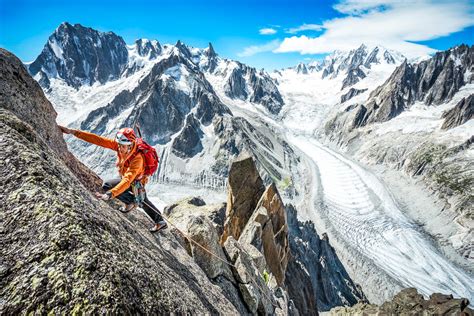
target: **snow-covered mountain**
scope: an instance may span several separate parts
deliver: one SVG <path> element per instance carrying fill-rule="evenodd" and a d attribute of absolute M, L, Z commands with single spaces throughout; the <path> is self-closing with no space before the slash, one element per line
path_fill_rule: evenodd
<path fill-rule="evenodd" d="M 387 49 L 381 46 L 369 47 L 363 44 L 356 49 L 348 51 L 337 51 L 327 56 L 322 62 L 314 61 L 307 64 L 301 63 L 294 67 L 289 69 L 294 71 L 298 74 L 320 73 L 322 79 L 327 77 L 333 79 L 343 75 L 341 90 L 352 86 L 366 77 L 374 65 L 393 65 L 400 64 L 405 58 L 402 54 L 392 50 Z"/>
<path fill-rule="evenodd" d="M 283 96 L 285 104 L 281 111 L 280 116 L 287 126 L 298 129 L 302 132 L 312 131 L 323 125 L 325 120 L 335 108 L 338 108 L 341 103 L 347 102 L 351 99 L 356 100 L 365 100 L 376 87 L 382 84 L 405 59 L 402 54 L 379 46 L 371 48 L 363 44 L 359 48 L 348 51 L 336 51 L 328 56 L 322 61 L 314 61 L 307 64 L 301 63 L 295 67 L 274 71 L 271 75 L 278 83 L 278 88 Z"/>
<path fill-rule="evenodd" d="M 111 32 L 104 33 L 78 25 L 73 26 L 68 23 L 62 23 L 49 38 L 41 53 L 34 62 L 29 65 L 29 71 L 32 76 L 40 82 L 43 87 L 48 87 L 50 83 L 50 78 L 59 78 L 63 80 L 72 87 L 77 88 L 85 84 L 91 85 L 97 82 L 102 84 L 108 81 L 119 78 L 125 69 L 128 61 L 128 53 L 126 45 L 123 39 Z"/>
<path fill-rule="evenodd" d="M 467 75 L 473 65 L 459 68 L 457 62 L 464 59 L 453 58 L 452 77 L 438 68 L 439 61 L 426 61 L 415 66 L 400 54 L 383 48 L 363 45 L 353 51 L 332 53 L 324 60 L 268 73 L 219 56 L 211 44 L 203 49 L 190 47 L 179 41 L 173 46 L 143 39 L 127 46 L 119 36 L 65 23 L 51 36 L 42 53 L 28 68 L 38 81 L 59 114 L 59 122 L 105 135 L 113 135 L 117 128 L 139 123 L 145 138 L 159 150 L 161 158 L 159 175 L 151 181 L 165 183 L 170 190 L 193 191 L 199 187 L 211 187 L 214 195 L 223 190 L 229 161 L 244 151 L 252 153 L 265 180 L 274 180 L 288 202 L 295 203 L 299 219 L 312 221 L 319 232 L 326 232 L 351 275 L 371 300 L 381 302 L 403 287 L 414 286 L 426 295 L 439 290 L 474 298 L 468 263 L 472 255 L 472 226 L 468 209 L 473 203 L 465 193 L 457 194 L 472 178 L 472 155 L 466 135 L 472 132 L 472 84 L 459 84 L 459 74 Z M 382 163 L 386 172 L 403 169 L 397 175 L 418 175 L 438 163 L 438 157 L 432 153 L 448 151 L 449 155 L 442 154 L 442 173 L 429 176 L 439 179 L 436 193 L 445 190 L 438 184 L 446 182 L 453 193 L 448 199 L 452 205 L 463 205 L 464 215 L 440 211 L 451 207 L 436 201 L 419 187 L 433 187 L 431 182 L 413 184 L 413 194 L 404 192 L 403 180 L 397 181 L 387 177 L 383 180 L 390 183 L 390 189 L 378 178 L 384 176 L 360 166 Z M 427 80 L 414 90 L 421 91 L 409 101 L 410 108 L 382 123 L 376 120 L 360 125 L 356 114 L 361 105 L 367 107 L 371 100 L 383 98 L 389 103 L 393 95 L 403 94 L 411 83 L 394 74 L 406 67 L 417 76 L 422 72 Z M 111 175 L 115 158 L 108 152 L 71 139 L 69 145 L 77 156 L 104 177 Z M 443 88 L 450 92 L 429 107 L 426 102 L 427 96 Z M 450 175 L 450 163 L 460 170 L 461 178 Z M 109 54 L 95 44 L 98 40 L 113 52 Z M 416 260 L 406 256 L 406 252 L 423 254 Z M 430 235 L 439 238 L 434 248 Z M 412 220 L 427 225 L 422 230 Z M 92 54 L 84 53 L 83 43 Z M 371 108 L 377 112 L 378 103 Z M 113 60 L 114 67 L 106 66 Z"/>

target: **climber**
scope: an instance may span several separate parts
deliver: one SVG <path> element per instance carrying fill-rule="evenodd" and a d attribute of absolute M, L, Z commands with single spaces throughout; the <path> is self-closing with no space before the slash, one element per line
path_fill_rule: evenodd
<path fill-rule="evenodd" d="M 108 200 L 116 197 L 126 205 L 119 209 L 122 213 L 127 213 L 137 208 L 136 190 L 134 190 L 134 185 L 144 187 L 148 179 L 144 174 L 145 168 L 145 161 L 143 155 L 138 153 L 135 134 L 133 129 L 129 128 L 122 128 L 116 135 L 115 140 L 104 137 L 91 133 L 59 126 L 62 132 L 66 134 L 71 134 L 87 142 L 106 148 L 111 149 L 117 152 L 117 167 L 122 179 L 112 179 L 104 182 L 103 188 L 106 192 L 105 193 L 95 192 L 96 197 L 103 200 Z M 167 228 L 167 223 L 164 221 L 160 212 L 146 196 L 146 194 L 143 189 L 141 205 L 143 209 L 154 222 L 155 224 L 150 230 L 150 232 L 157 232 L 163 229 Z"/>

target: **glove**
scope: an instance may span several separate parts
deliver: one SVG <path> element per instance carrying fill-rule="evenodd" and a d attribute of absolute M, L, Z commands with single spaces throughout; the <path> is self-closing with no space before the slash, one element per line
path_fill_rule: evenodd
<path fill-rule="evenodd" d="M 60 128 L 60 129 L 62 133 L 69 134 L 74 134 L 74 130 L 68 128 L 60 125 L 57 126 Z"/>
<path fill-rule="evenodd" d="M 112 193 L 109 191 L 108 191 L 104 194 L 97 192 L 96 191 L 95 196 L 99 199 L 106 201 L 111 199 L 112 197 Z"/>

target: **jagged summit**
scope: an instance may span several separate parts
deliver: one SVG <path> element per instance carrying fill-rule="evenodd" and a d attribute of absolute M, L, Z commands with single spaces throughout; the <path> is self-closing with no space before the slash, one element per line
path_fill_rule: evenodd
<path fill-rule="evenodd" d="M 78 24 L 72 25 L 66 22 L 60 25 L 49 38 L 41 53 L 34 62 L 29 65 L 28 69 L 31 75 L 35 77 L 43 86 L 48 87 L 50 79 L 55 78 L 59 78 L 63 80 L 72 87 L 77 88 L 84 84 L 91 85 L 97 82 L 102 84 L 110 80 L 119 78 L 124 70 L 128 60 L 128 54 L 126 45 L 123 39 L 111 32 L 102 32 L 91 29 Z"/>
<path fill-rule="evenodd" d="M 402 54 L 393 51 L 382 47 L 382 46 L 369 47 L 362 43 L 358 48 L 345 52 L 339 51 L 327 56 L 321 65 L 322 73 L 322 77 L 335 78 L 341 74 L 347 76 L 343 81 L 342 89 L 353 85 L 366 76 L 368 71 L 373 65 L 384 64 L 396 64 L 400 63 L 405 59 Z"/>
<path fill-rule="evenodd" d="M 363 43 L 357 48 L 349 50 L 336 50 L 320 61 L 312 61 L 308 63 L 301 62 L 293 68 L 297 73 L 306 74 L 309 72 L 316 72 L 323 71 L 322 75 L 323 78 L 328 76 L 331 78 L 337 77 L 340 73 L 346 73 L 348 70 L 363 66 L 369 70 L 374 64 L 399 64 L 406 58 L 400 53 L 386 48 L 380 45 L 376 45 L 370 46 Z"/>
<path fill-rule="evenodd" d="M 149 59 L 153 59 L 160 55 L 163 49 L 161 45 L 157 40 L 139 39 L 135 41 L 135 45 L 134 46 L 138 54 L 143 57 L 147 57 L 147 55 Z"/>
<path fill-rule="evenodd" d="M 217 57 L 217 55 L 213 47 L 212 43 L 209 42 L 208 48 L 204 49 L 204 54 L 209 58 L 213 58 Z"/>
<path fill-rule="evenodd" d="M 100 32 L 78 24 L 72 25 L 64 21 L 50 37 L 42 52 L 35 61 L 27 65 L 30 73 L 46 91 L 54 96 L 60 93 L 69 86 L 79 90 L 84 86 L 105 85 L 120 80 L 125 81 L 131 78 L 129 83 L 124 83 L 130 91 L 130 85 L 135 85 L 139 78 L 147 75 L 155 63 L 165 59 L 171 55 L 180 56 L 183 64 L 194 65 L 202 72 L 202 77 L 206 74 L 217 74 L 231 86 L 235 76 L 228 76 L 234 65 L 233 61 L 220 58 L 210 42 L 207 48 L 201 49 L 188 46 L 179 39 L 175 45 L 161 45 L 157 40 L 137 39 L 133 45 L 127 46 L 121 37 L 116 35 L 112 32 Z M 265 72 L 237 63 L 242 70 L 236 76 L 242 75 L 241 81 L 245 83 L 246 93 L 234 95 L 227 90 L 226 95 L 230 97 L 240 99 L 244 94 L 248 101 L 263 105 L 269 112 L 277 114 L 283 105 L 283 101 L 273 80 Z M 55 104 L 56 107 L 68 107 L 68 104 Z M 64 103 L 63 98 L 59 95 L 58 102 Z M 52 79 L 57 81 L 51 86 Z"/>
<path fill-rule="evenodd" d="M 320 76 L 321 79 L 328 80 L 335 80 L 332 86 L 339 87 L 340 90 L 347 90 L 360 82 L 370 75 L 374 70 L 377 74 L 373 75 L 373 79 L 386 75 L 394 69 L 396 65 L 401 64 L 405 58 L 401 53 L 385 48 L 381 45 L 375 46 L 370 46 L 362 43 L 360 46 L 354 49 L 345 51 L 337 50 L 327 56 L 322 60 L 312 61 L 308 63 L 301 62 L 296 66 L 274 72 L 275 78 L 285 78 L 286 73 L 291 77 L 293 73 L 300 75 L 311 75 L 308 77 Z"/>

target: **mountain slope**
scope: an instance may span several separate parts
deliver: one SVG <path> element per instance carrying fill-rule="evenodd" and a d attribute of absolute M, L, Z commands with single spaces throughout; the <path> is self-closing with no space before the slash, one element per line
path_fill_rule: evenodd
<path fill-rule="evenodd" d="M 246 151 L 255 157 L 266 184 L 276 182 L 286 198 L 301 202 L 311 211 L 325 215 L 323 206 L 348 213 L 355 207 L 337 199 L 335 205 L 330 205 L 333 197 L 328 191 L 342 187 L 323 182 L 324 192 L 315 192 L 308 186 L 309 169 L 299 167 L 313 163 L 295 150 L 294 141 L 288 142 L 286 133 L 313 138 L 327 132 L 329 140 L 334 140 L 361 161 L 373 164 L 382 163 L 425 181 L 424 185 L 441 194 L 447 207 L 421 208 L 411 215 L 425 225 L 426 232 L 437 238 L 444 255 L 469 271 L 468 261 L 472 252 L 472 232 L 469 219 L 471 200 L 469 191 L 471 169 L 469 129 L 473 120 L 464 120 L 470 115 L 461 99 L 468 99 L 471 85 L 462 85 L 449 102 L 433 107 L 419 101 L 382 124 L 364 124 L 367 112 L 366 100 L 378 85 L 383 85 L 401 62 L 403 57 L 393 53 L 385 54 L 382 48 L 367 49 L 364 45 L 348 53 L 337 53 L 330 57 L 327 64 L 313 64 L 276 72 L 268 79 L 265 72 L 257 71 L 235 61 L 220 59 L 211 45 L 205 49 L 191 48 L 180 42 L 175 45 L 162 45 L 159 54 L 150 53 L 130 76 L 125 73 L 118 79 L 94 86 L 82 85 L 76 94 L 55 84 L 61 81 L 53 78 L 48 95 L 64 104 L 68 97 L 84 93 L 90 100 L 99 99 L 72 122 L 72 126 L 92 130 L 105 135 L 112 135 L 117 128 L 139 122 L 146 131 L 145 137 L 159 149 L 162 158 L 160 173 L 152 182 L 173 183 L 193 191 L 196 185 L 222 190 L 225 185 L 228 161 Z M 374 299 L 393 294 L 403 284 L 411 285 L 418 280 L 400 267 L 389 269 L 384 259 L 383 247 L 372 247 L 371 230 L 363 232 L 369 220 L 365 217 L 357 226 L 357 235 L 365 237 L 358 243 L 353 240 L 336 249 L 344 254 L 342 261 L 365 269 L 361 277 L 355 268 L 351 275 L 361 281 Z M 363 207 L 363 212 L 380 210 L 386 214 L 381 224 L 386 220 L 395 228 L 404 223 L 398 218 L 393 223 L 390 214 L 393 205 L 386 206 L 387 195 L 379 197 L 363 185 L 352 188 L 356 190 L 354 205 Z M 97 149 L 72 140 L 71 147 L 90 166 L 106 177 L 112 169 L 114 158 Z M 448 117 L 456 122 L 460 119 L 465 123 L 443 132 L 437 130 L 441 124 L 441 113 L 459 103 L 461 109 Z M 331 219 L 346 237 L 354 233 L 342 212 L 332 213 Z M 429 294 L 434 285 L 421 264 L 416 264 L 410 271 L 418 271 L 428 281 L 417 286 Z M 405 262 L 404 252 L 396 247 L 412 247 L 408 239 L 397 245 L 388 245 L 396 259 Z M 361 243 L 369 243 L 370 252 L 365 257 L 376 256 L 377 260 L 369 259 L 363 262 L 363 252 L 356 252 Z M 413 228 L 425 250 L 429 236 Z M 335 178 L 343 184 L 346 175 L 337 173 L 331 178 L 323 167 L 324 179 Z M 253 97 L 260 87 L 263 92 L 260 99 L 274 101 L 256 103 Z M 389 96 L 402 81 L 398 76 L 387 90 Z M 434 87 L 441 92 L 443 80 L 450 77 L 448 70 Z M 440 266 L 435 267 L 443 279 L 448 271 Z M 370 273 L 371 261 L 379 264 L 378 271 Z M 315 159 L 318 167 L 328 161 Z M 399 104 L 388 97 L 387 105 Z M 418 199 L 405 203 L 419 205 Z M 324 124 L 328 116 L 337 118 Z M 324 154 L 319 147 L 316 158 Z M 355 177 L 350 176 L 349 183 L 355 183 Z M 426 75 L 428 82 L 436 76 Z M 452 280 L 446 283 L 448 287 L 456 282 Z M 387 245 L 384 240 L 376 239 L 383 245 Z M 279 94 L 283 102 L 276 102 Z M 359 221 L 356 215 L 348 217 Z M 133 53 L 139 57 L 138 48 Z M 429 70 L 425 74 L 438 72 Z M 114 92 L 106 95 L 105 90 Z"/>

